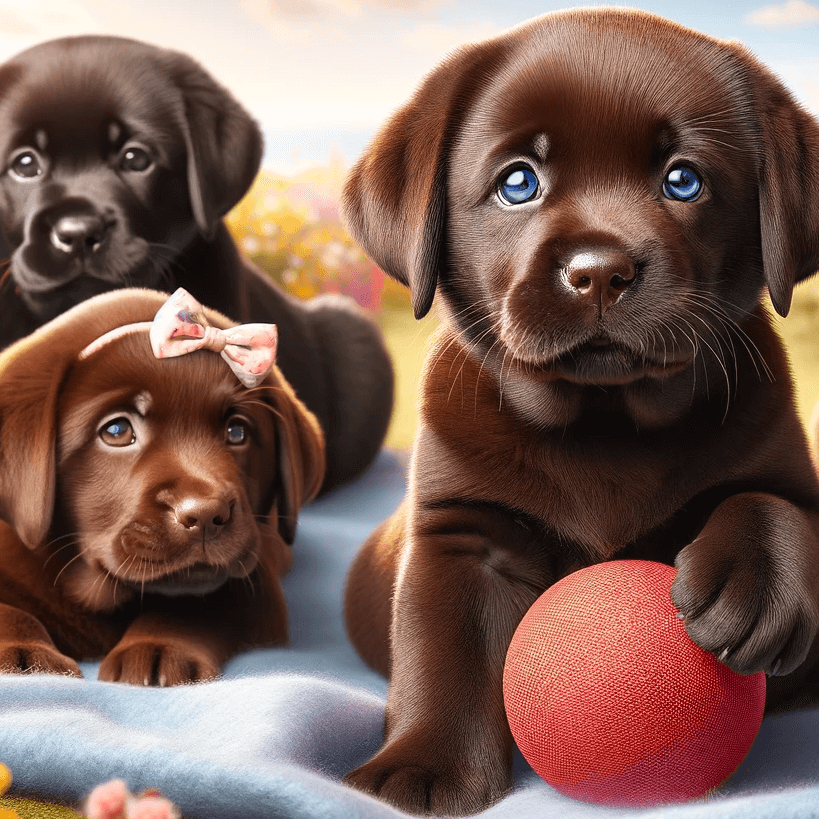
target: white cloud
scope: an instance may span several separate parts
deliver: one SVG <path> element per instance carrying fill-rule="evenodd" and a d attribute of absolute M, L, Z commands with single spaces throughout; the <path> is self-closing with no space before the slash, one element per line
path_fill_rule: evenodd
<path fill-rule="evenodd" d="M 262 98 L 256 98 L 248 102 L 255 116 L 272 127 L 300 128 L 336 126 L 343 127 L 375 127 L 384 121 L 396 106 L 396 102 L 353 99 L 334 100 L 314 98 L 309 100 L 283 100 L 279 102 L 271 102 Z"/>
<path fill-rule="evenodd" d="M 24 9 L 19 8 L 19 4 L 4 3 L 0 3 L 0 31 L 2 31 L 4 36 L 18 37 L 19 36 L 25 37 L 29 36 L 36 37 L 38 34 L 38 27 L 35 20 L 25 13 Z"/>
<path fill-rule="evenodd" d="M 355 18 L 360 18 L 370 9 L 376 8 L 384 10 L 408 13 L 425 12 L 452 1 L 450 0 L 239 0 L 240 5 L 247 16 L 257 24 L 261 24 L 275 39 L 284 42 L 302 43 L 315 39 L 335 39 L 348 36 L 343 27 Z"/>
<path fill-rule="evenodd" d="M 274 39 L 283 42 L 304 43 L 317 37 L 325 38 L 335 33 L 326 20 L 342 12 L 347 16 L 355 12 L 357 4 L 354 0 L 307 0 L 303 3 L 298 0 L 239 0 L 241 7 L 250 19 L 264 27 Z"/>
<path fill-rule="evenodd" d="M 335 13 L 356 14 L 360 13 L 363 5 L 373 6 L 410 12 L 430 9 L 446 3 L 450 0 L 260 0 L 254 5 L 263 6 L 274 16 L 294 16 L 298 17 L 322 15 Z"/>
<path fill-rule="evenodd" d="M 308 17 L 319 16 L 341 12 L 347 14 L 357 13 L 360 9 L 360 2 L 356 0 L 257 0 L 251 3 L 242 1 L 242 5 L 246 7 L 253 6 L 258 12 L 265 13 L 273 18 L 290 17 Z"/>
<path fill-rule="evenodd" d="M 488 21 L 480 21 L 464 26 L 450 26 L 433 22 L 417 24 L 403 32 L 400 37 L 400 41 L 406 48 L 444 53 L 466 43 L 484 39 L 498 33 L 500 29 L 496 24 Z"/>
<path fill-rule="evenodd" d="M 449 0 L 366 0 L 370 5 L 377 6 L 405 11 L 410 11 L 425 10 L 439 6 L 449 2 Z"/>
<path fill-rule="evenodd" d="M 36 42 L 54 37 L 83 33 L 94 28 L 94 18 L 80 3 L 69 0 L 1 0 L 0 5 L 0 60 L 4 60 Z"/>
<path fill-rule="evenodd" d="M 793 93 L 798 100 L 815 116 L 819 117 L 819 59 L 815 58 L 798 62 L 769 62 L 768 66 L 774 71 Z"/>
<path fill-rule="evenodd" d="M 793 28 L 810 26 L 819 23 L 819 7 L 803 0 L 789 0 L 783 4 L 767 6 L 750 13 L 746 17 L 746 22 L 752 25 L 765 28 Z"/>

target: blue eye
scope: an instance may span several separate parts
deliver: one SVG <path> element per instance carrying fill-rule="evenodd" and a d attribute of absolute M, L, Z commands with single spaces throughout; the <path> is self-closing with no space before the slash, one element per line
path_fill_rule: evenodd
<path fill-rule="evenodd" d="M 501 177 L 498 186 L 498 195 L 505 204 L 516 205 L 532 200 L 538 192 L 538 178 L 529 166 L 522 166 L 512 170 Z"/>
<path fill-rule="evenodd" d="M 671 170 L 666 176 L 663 185 L 663 193 L 667 198 L 687 202 L 695 201 L 702 192 L 703 185 L 701 180 L 695 171 L 688 167 L 683 166 Z"/>

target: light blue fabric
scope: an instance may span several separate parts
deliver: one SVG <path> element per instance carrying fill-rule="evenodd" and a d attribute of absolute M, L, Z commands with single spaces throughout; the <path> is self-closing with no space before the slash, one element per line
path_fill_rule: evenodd
<path fill-rule="evenodd" d="M 205 819 L 383 819 L 403 814 L 340 783 L 341 775 L 367 759 L 380 745 L 386 682 L 363 665 L 345 638 L 341 617 L 343 576 L 361 542 L 398 504 L 404 492 L 404 472 L 397 456 L 384 452 L 367 476 L 304 509 L 297 538 L 295 567 L 285 583 L 291 618 L 292 647 L 248 652 L 229 662 L 220 681 L 170 689 L 148 689 L 95 681 L 97 664 L 83 664 L 86 680 L 41 676 L 0 676 L 0 759 L 11 767 L 18 787 L 77 801 L 96 784 L 110 777 L 124 777 L 133 790 L 158 786 L 190 816 Z M 596 817 L 634 816 L 643 819 L 815 819 L 819 816 L 819 709 L 767 719 L 748 758 L 716 797 L 684 805 L 640 811 L 606 809 L 569 800 L 542 783 L 519 756 L 515 766 L 515 790 L 482 815 L 488 819 L 592 819 Z"/>

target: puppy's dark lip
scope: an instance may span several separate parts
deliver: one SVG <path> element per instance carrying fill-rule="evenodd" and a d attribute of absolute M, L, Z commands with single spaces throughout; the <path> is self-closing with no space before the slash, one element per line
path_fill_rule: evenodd
<path fill-rule="evenodd" d="M 152 594 L 158 594 L 166 596 L 205 595 L 217 590 L 230 579 L 231 574 L 226 567 L 218 567 L 202 563 L 198 563 L 191 566 L 145 582 L 120 578 L 122 582 L 137 591 Z"/>
<path fill-rule="evenodd" d="M 600 336 L 596 336 L 539 367 L 550 379 L 560 378 L 579 384 L 607 386 L 625 384 L 645 378 L 663 378 L 676 375 L 690 365 L 690 360 L 674 358 L 662 360 L 650 358 L 634 351 L 627 347 Z"/>
<path fill-rule="evenodd" d="M 85 272 L 80 265 L 68 275 L 60 278 L 55 278 L 43 276 L 24 267 L 12 264 L 12 271 L 16 283 L 26 292 L 34 296 L 44 296 L 56 293 L 62 288 L 68 289 Z"/>
<path fill-rule="evenodd" d="M 77 282 L 85 277 L 113 285 L 113 281 L 104 275 L 99 275 L 92 269 L 79 262 L 72 266 L 71 272 L 59 278 L 44 276 L 24 266 L 12 264 L 12 272 L 16 283 L 27 293 L 34 297 L 47 297 L 51 298 L 59 296 L 61 292 L 70 293 Z"/>

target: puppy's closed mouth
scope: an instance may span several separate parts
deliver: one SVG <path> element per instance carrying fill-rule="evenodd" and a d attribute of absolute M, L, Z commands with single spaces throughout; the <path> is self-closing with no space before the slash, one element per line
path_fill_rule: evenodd
<path fill-rule="evenodd" d="M 131 580 L 123 581 L 130 587 L 140 592 L 167 596 L 206 595 L 216 590 L 226 583 L 229 578 L 233 576 L 228 567 L 220 567 L 202 563 L 198 563 L 155 579 L 142 582 Z"/>
<path fill-rule="evenodd" d="M 554 375 L 579 384 L 615 385 L 628 383 L 647 377 L 667 377 L 675 374 L 687 367 L 690 361 L 672 357 L 656 359 L 637 352 L 619 343 L 595 337 L 562 354 L 546 365 L 545 369 Z"/>

